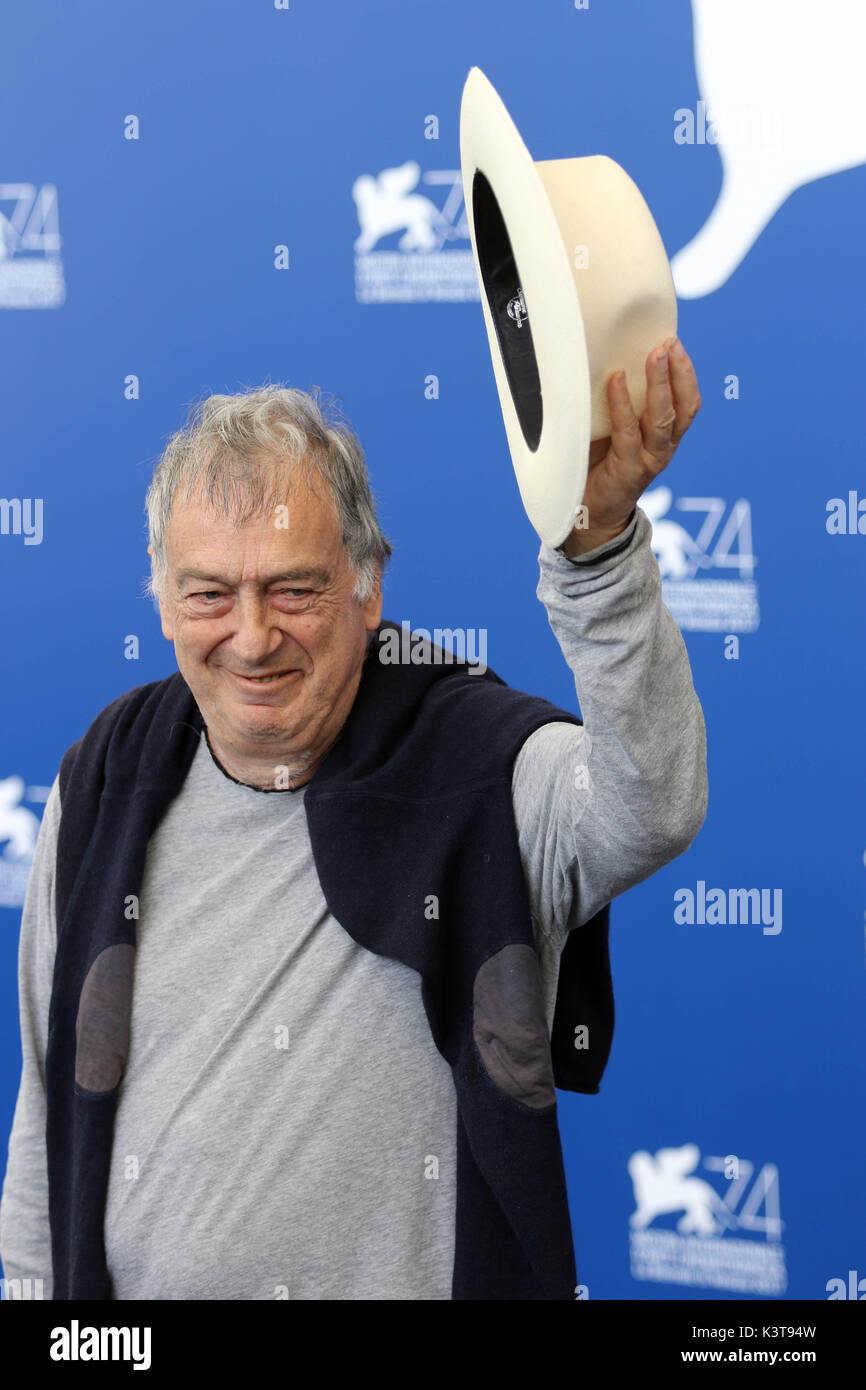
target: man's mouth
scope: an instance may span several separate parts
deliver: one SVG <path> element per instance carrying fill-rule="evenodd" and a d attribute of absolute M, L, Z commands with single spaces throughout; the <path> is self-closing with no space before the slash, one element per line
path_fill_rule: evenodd
<path fill-rule="evenodd" d="M 251 688 L 255 687 L 267 688 L 300 673 L 297 669 L 290 669 L 285 671 L 275 672 L 257 676 L 246 676 L 239 673 L 230 673 L 244 686 Z"/>

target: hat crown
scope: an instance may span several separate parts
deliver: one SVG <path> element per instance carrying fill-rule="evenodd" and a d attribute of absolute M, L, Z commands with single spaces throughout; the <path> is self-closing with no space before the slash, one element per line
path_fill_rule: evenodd
<path fill-rule="evenodd" d="M 677 329 L 677 308 L 675 288 L 665 248 L 648 206 L 636 184 L 619 164 L 605 154 L 534 162 L 558 226 L 578 296 L 589 365 L 591 392 L 591 440 L 610 435 L 610 422 L 605 385 L 612 371 L 624 369 L 636 413 L 642 413 L 646 397 L 645 361 L 649 352 Z"/>

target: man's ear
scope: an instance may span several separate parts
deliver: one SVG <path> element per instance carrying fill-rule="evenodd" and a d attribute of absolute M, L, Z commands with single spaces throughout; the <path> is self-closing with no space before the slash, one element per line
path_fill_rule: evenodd
<path fill-rule="evenodd" d="M 382 568 L 379 564 L 375 588 L 364 604 L 365 618 L 365 624 L 368 631 L 375 631 L 381 620 L 383 602 L 382 579 Z"/>
<path fill-rule="evenodd" d="M 174 641 L 173 628 L 170 609 L 163 595 L 158 592 L 156 596 L 159 608 L 162 632 L 167 641 Z M 148 555 L 152 557 L 152 545 L 147 546 Z"/>
<path fill-rule="evenodd" d="M 158 599 L 162 632 L 167 641 L 173 642 L 174 636 L 173 625 L 171 619 L 170 611 L 162 595 L 157 595 Z"/>

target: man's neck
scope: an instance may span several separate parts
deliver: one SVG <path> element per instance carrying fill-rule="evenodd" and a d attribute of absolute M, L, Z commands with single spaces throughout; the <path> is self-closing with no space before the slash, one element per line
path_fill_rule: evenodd
<path fill-rule="evenodd" d="M 294 755 L 284 761 L 275 761 L 274 757 L 240 761 L 224 749 L 205 725 L 205 734 L 210 753 L 221 770 L 235 782 L 263 791 L 294 791 L 309 782 L 329 752 L 330 748 L 317 756 L 312 754 Z"/>

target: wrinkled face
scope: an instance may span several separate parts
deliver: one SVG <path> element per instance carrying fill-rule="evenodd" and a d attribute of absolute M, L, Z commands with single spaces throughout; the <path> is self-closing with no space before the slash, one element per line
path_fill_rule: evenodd
<path fill-rule="evenodd" d="M 200 498 L 176 499 L 166 537 L 167 581 L 160 603 L 163 634 L 174 643 L 178 667 L 200 708 L 216 751 L 224 750 L 237 762 L 273 758 L 275 765 L 308 755 L 315 757 L 332 744 L 350 711 L 360 679 L 368 632 L 376 629 L 381 617 L 381 587 L 361 606 L 352 596 L 353 581 L 341 539 L 335 504 L 315 470 L 309 487 L 300 478 L 286 493 L 286 507 L 236 526 L 229 520 L 210 513 Z"/>

